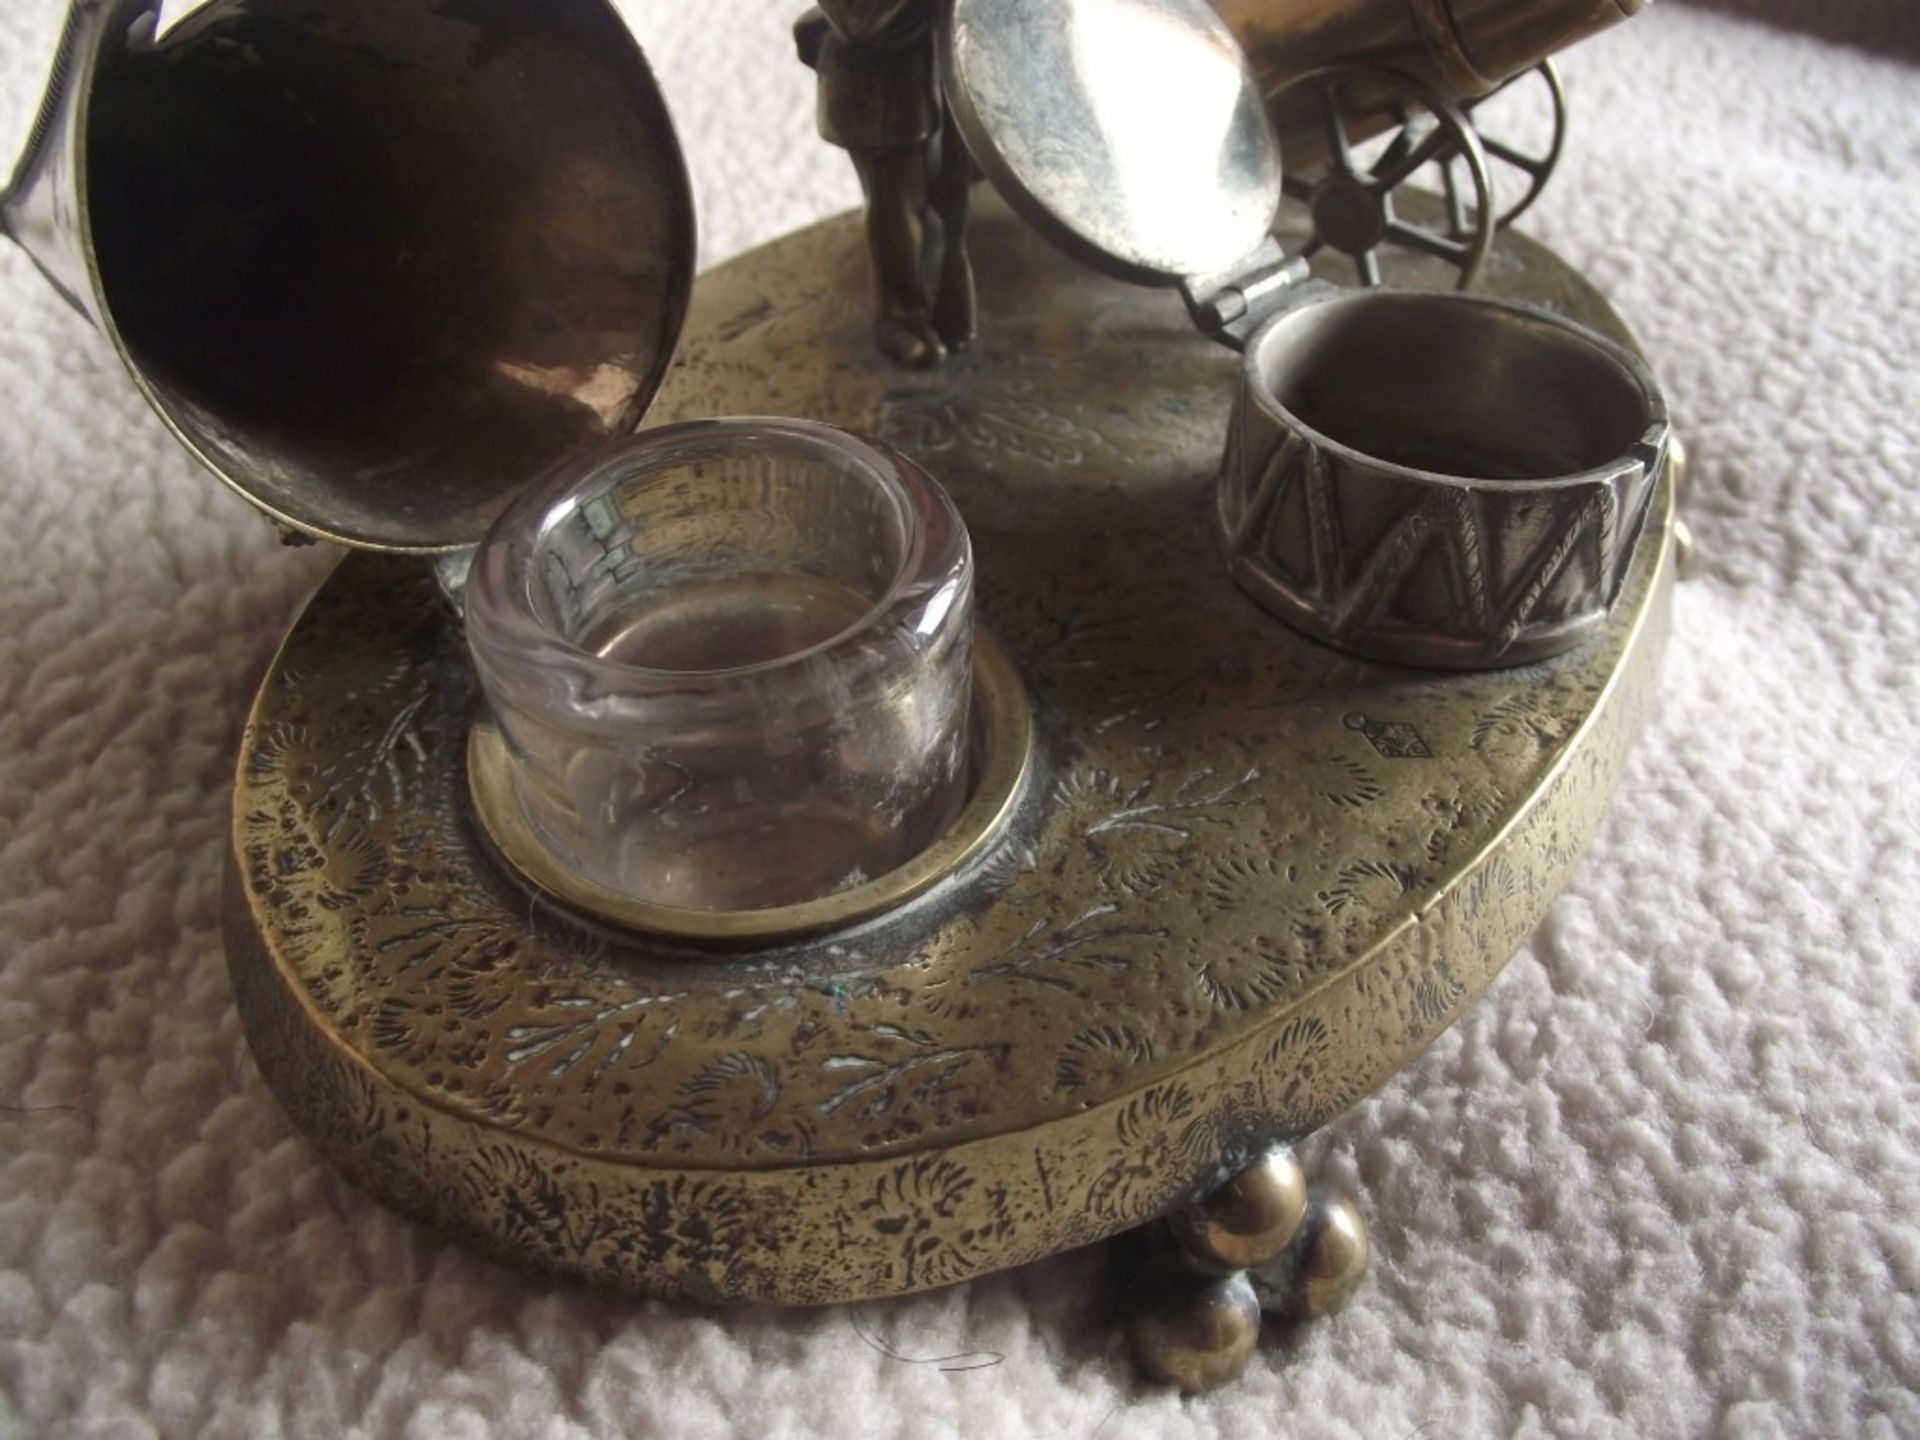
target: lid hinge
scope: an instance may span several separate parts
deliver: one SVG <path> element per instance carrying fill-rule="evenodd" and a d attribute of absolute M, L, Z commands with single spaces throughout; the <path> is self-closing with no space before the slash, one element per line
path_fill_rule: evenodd
<path fill-rule="evenodd" d="M 1228 270 L 1188 279 L 1181 284 L 1182 295 L 1197 326 L 1209 336 L 1237 350 L 1243 349 L 1255 331 L 1292 300 L 1294 289 L 1309 278 L 1309 264 L 1303 257 L 1289 257 L 1277 240 L 1269 236 L 1261 246 Z"/>

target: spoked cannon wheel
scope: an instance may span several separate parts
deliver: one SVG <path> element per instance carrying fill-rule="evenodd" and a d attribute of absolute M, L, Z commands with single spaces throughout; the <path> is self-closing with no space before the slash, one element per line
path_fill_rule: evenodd
<path fill-rule="evenodd" d="M 1468 289 L 1476 280 L 1497 228 L 1494 189 L 1486 151 L 1465 110 L 1393 73 L 1363 65 L 1340 65 L 1308 73 L 1271 98 L 1276 112 L 1288 119 L 1282 130 L 1302 133 L 1312 124 L 1325 152 L 1303 164 L 1290 164 L 1284 193 L 1308 206 L 1313 227 L 1301 253 L 1310 260 L 1329 248 L 1350 258 L 1362 286 L 1382 285 L 1381 251 L 1396 248 L 1437 258 L 1457 270 L 1456 288 Z M 1436 228 L 1401 212 L 1395 195 L 1429 165 L 1440 165 L 1449 180 L 1447 227 Z M 1370 164 L 1359 158 L 1358 141 L 1383 130 L 1398 131 Z"/>

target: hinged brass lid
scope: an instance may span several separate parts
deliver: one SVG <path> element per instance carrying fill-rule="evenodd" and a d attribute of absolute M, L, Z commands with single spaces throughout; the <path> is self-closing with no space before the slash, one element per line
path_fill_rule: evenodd
<path fill-rule="evenodd" d="M 638 426 L 665 374 L 684 317 L 695 265 L 695 218 L 682 152 L 654 76 L 618 12 L 603 0 L 333 0 L 320 4 L 214 4 L 155 44 L 149 4 L 118 2 L 87 44 L 75 77 L 74 174 L 95 308 L 153 404 L 191 450 L 224 480 L 290 529 L 360 548 L 429 553 L 475 544 L 514 493 L 551 468 L 581 457 Z"/>
<path fill-rule="evenodd" d="M 946 62 L 948 99 L 969 151 L 1010 204 L 1055 243 L 1103 273 L 1140 283 L 1169 284 L 1230 271 L 1259 248 L 1272 229 L 1282 192 L 1281 152 L 1233 33 L 1203 0 L 954 0 Z"/>

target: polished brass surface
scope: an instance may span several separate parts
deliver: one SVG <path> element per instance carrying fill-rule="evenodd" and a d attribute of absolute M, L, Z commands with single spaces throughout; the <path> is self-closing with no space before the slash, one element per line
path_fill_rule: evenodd
<path fill-rule="evenodd" d="M 1539 921 L 1598 823 L 1653 694 L 1670 615 L 1664 490 L 1616 611 L 1578 653 L 1515 671 L 1446 676 L 1367 665 L 1300 638 L 1240 594 L 1219 559 L 1209 492 L 1234 391 L 1235 358 L 1195 333 L 1177 295 L 1113 283 L 1070 263 L 996 205 L 984 205 L 977 242 L 986 323 L 977 349 L 939 373 L 903 373 L 872 352 L 860 222 L 845 216 L 731 263 L 702 282 L 682 354 L 657 407 L 663 420 L 748 409 L 806 415 L 877 434 L 937 473 L 966 513 L 980 565 L 980 612 L 1019 664 L 1036 708 L 1035 778 L 1004 839 L 953 881 L 864 927 L 730 956 L 583 927 L 530 898 L 488 859 L 466 804 L 465 749 L 477 699 L 461 639 L 425 567 L 373 556 L 349 558 L 291 632 L 250 716 L 236 783 L 228 940 L 236 993 L 258 1063 L 299 1127 L 374 1194 L 518 1263 L 662 1293 L 731 1300 L 838 1301 L 950 1283 L 1138 1226 L 1204 1186 L 1228 1157 L 1318 1128 L 1387 1080 L 1462 1013 Z M 1512 235 L 1488 261 L 1489 284 L 1623 335 L 1605 301 L 1548 251 Z"/>
<path fill-rule="evenodd" d="M 1258 1342 L 1262 1312 L 1250 1281 L 1243 1273 L 1222 1277 L 1199 1276 L 1175 1266 L 1158 1266 L 1145 1273 L 1130 1291 L 1125 1302 L 1127 1331 L 1137 1366 L 1150 1378 L 1192 1394 L 1210 1391 L 1232 1382 L 1244 1373 Z"/>
<path fill-rule="evenodd" d="M 1295 1239 L 1307 1210 L 1308 1186 L 1304 1170 L 1290 1146 L 1274 1150 L 1205 1195 L 1173 1210 L 1168 1217 L 1170 1233 L 1186 1254 L 1200 1265 L 1221 1271 L 1238 1271 L 1269 1264 L 1284 1254 Z"/>
<path fill-rule="evenodd" d="M 1264 1310 L 1298 1322 L 1326 1317 L 1346 1305 L 1358 1291 L 1370 1266 L 1371 1248 L 1364 1219 L 1356 1203 L 1348 1197 L 1315 1186 L 1294 1246 L 1277 1260 L 1252 1272 L 1250 1278 Z"/>
<path fill-rule="evenodd" d="M 960 871 L 1005 834 L 1031 773 L 1033 730 L 1029 697 L 1005 648 L 983 629 L 974 635 L 974 778 L 971 796 L 953 825 L 938 842 L 908 863 L 865 884 L 811 902 L 754 910 L 724 911 L 695 910 L 648 903 L 598 885 L 556 857 L 536 834 L 514 792 L 506 743 L 490 717 L 475 723 L 468 746 L 468 778 L 475 814 L 496 852 L 537 891 L 588 917 L 647 934 L 723 943 L 798 937 L 846 927 L 906 904 Z"/>
<path fill-rule="evenodd" d="M 603 0 L 453 5 L 434 0 L 320 0 L 292 6 L 214 0 L 155 44 L 148 0 L 74 0 L 46 102 L 0 216 L 62 292 L 108 334 L 154 409 L 198 458 L 288 529 L 367 548 L 430 552 L 476 543 L 511 495 L 552 466 L 590 453 L 638 424 L 669 362 L 690 289 L 695 241 L 690 190 L 669 116 L 650 71 L 617 11 Z"/>
<path fill-rule="evenodd" d="M 1166 284 L 1226 270 L 1258 248 L 1272 226 L 1281 195 L 1281 157 L 1233 37 L 1202 0 L 1069 0 L 1042 6 L 1026 0 L 953 0 L 946 60 L 946 95 L 966 147 L 1003 197 L 1049 238 L 1094 268 L 1136 282 Z"/>

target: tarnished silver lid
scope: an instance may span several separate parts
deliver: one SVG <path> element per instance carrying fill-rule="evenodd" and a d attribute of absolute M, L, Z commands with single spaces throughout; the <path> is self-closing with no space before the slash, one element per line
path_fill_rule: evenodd
<path fill-rule="evenodd" d="M 475 544 L 515 493 L 550 469 L 589 454 L 637 427 L 664 377 L 684 318 L 695 266 L 694 212 L 681 150 L 657 82 L 618 12 L 605 0 L 466 6 L 431 0 L 313 0 L 296 4 L 215 0 L 156 16 L 152 0 L 104 0 L 73 12 L 50 96 L 0 218 L 113 340 L 156 411 L 209 469 L 290 530 L 363 548 L 431 554 Z"/>
<path fill-rule="evenodd" d="M 1264 105 L 1232 32 L 1203 0 L 954 0 L 946 59 L 948 101 L 970 153 L 1011 205 L 1053 241 L 1094 268 L 1138 283 L 1171 284 L 1227 271 L 1260 248 L 1272 228 L 1282 193 L 1281 156 Z"/>

